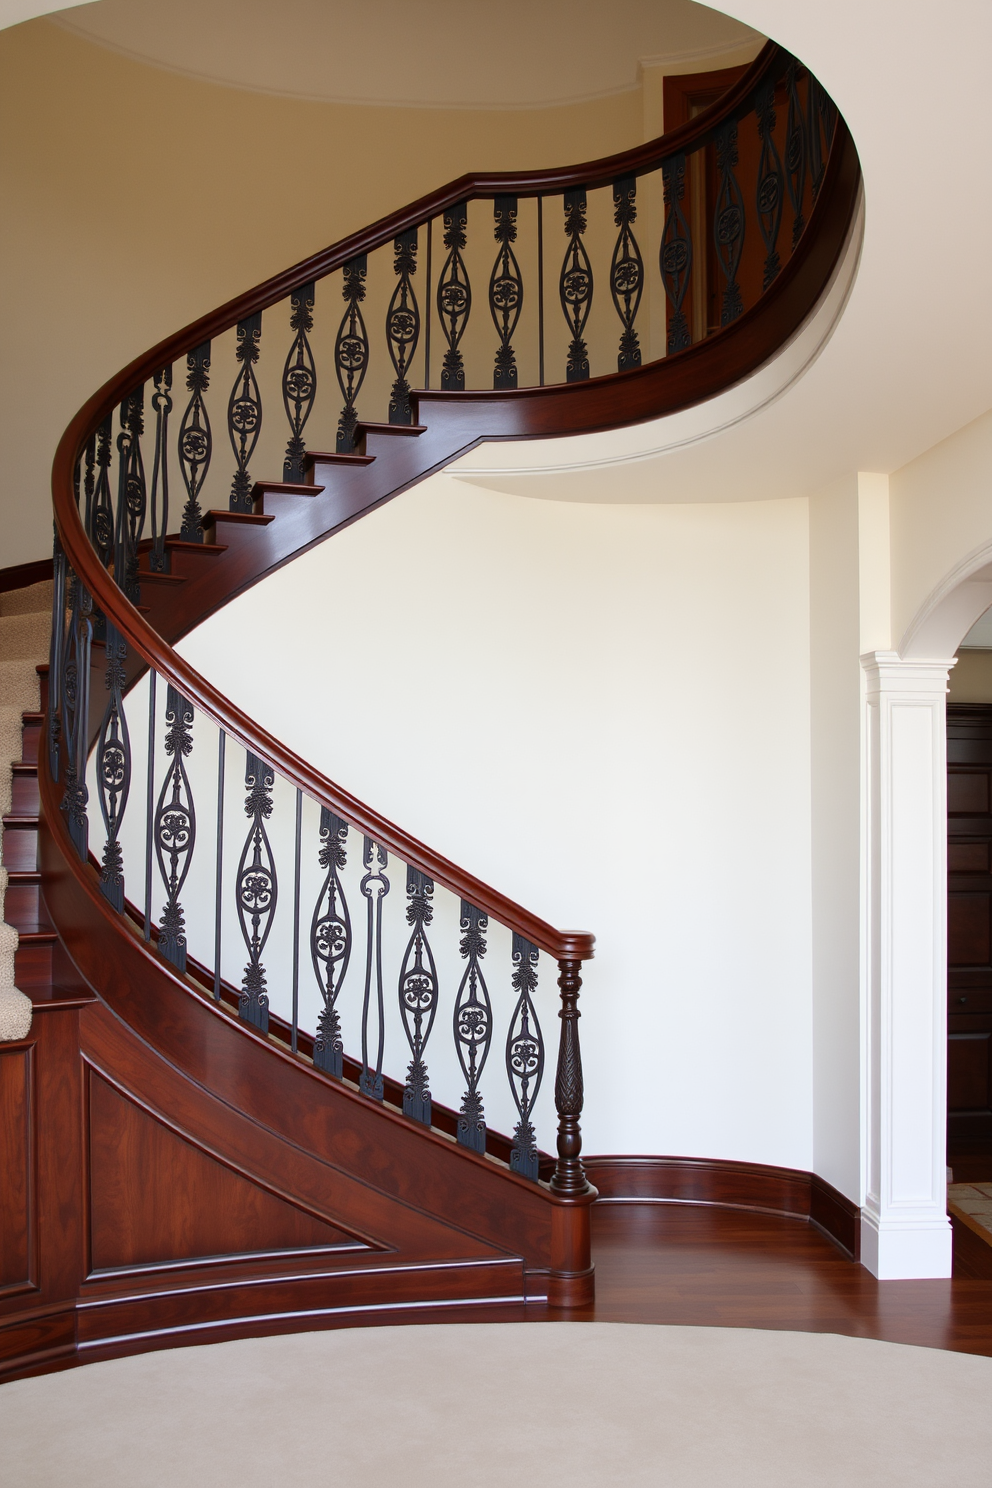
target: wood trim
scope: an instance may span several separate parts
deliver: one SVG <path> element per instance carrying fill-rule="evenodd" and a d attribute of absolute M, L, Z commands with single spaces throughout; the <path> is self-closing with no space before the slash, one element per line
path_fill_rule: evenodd
<path fill-rule="evenodd" d="M 661 1156 L 604 1155 L 584 1157 L 586 1172 L 599 1191 L 599 1203 L 647 1202 L 710 1205 L 805 1220 L 813 1224 L 855 1260 L 860 1256 L 860 1208 L 819 1176 L 807 1171 L 726 1160 Z"/>
<path fill-rule="evenodd" d="M 0 593 L 6 593 L 53 578 L 53 559 L 47 558 L 0 569 Z"/>
<path fill-rule="evenodd" d="M 966 1278 L 972 1280 L 992 1280 L 992 1235 L 953 1202 L 948 1202 L 948 1212 L 953 1232 L 953 1274 L 955 1278 Z"/>

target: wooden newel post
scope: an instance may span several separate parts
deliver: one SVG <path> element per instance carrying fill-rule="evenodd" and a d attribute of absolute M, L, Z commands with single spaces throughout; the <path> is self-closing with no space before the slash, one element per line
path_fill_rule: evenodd
<path fill-rule="evenodd" d="M 584 1094 L 578 1022 L 580 1015 L 577 1004 L 581 983 L 581 961 L 577 959 L 559 960 L 560 1018 L 561 1022 L 555 1093 L 559 1121 L 557 1140 L 558 1161 L 549 1187 L 559 1201 L 552 1215 L 551 1264 L 548 1299 L 551 1306 L 571 1308 L 590 1305 L 594 1299 L 594 1271 L 591 1255 L 590 1208 L 598 1193 L 588 1181 L 581 1160 L 581 1116 Z"/>

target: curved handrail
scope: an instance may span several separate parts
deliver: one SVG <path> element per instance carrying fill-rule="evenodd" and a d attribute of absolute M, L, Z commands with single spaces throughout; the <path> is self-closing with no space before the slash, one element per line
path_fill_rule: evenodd
<path fill-rule="evenodd" d="M 125 596 L 100 561 L 81 523 L 74 492 L 74 475 L 83 445 L 110 411 L 139 383 L 237 322 L 276 303 L 292 291 L 462 200 L 504 192 L 531 195 L 605 183 L 624 173 L 637 174 L 709 140 L 720 125 L 740 110 L 762 81 L 777 78 L 792 59 L 770 42 L 735 87 L 696 119 L 657 140 L 603 160 L 550 171 L 467 175 L 330 247 L 210 313 L 132 361 L 88 400 L 64 432 L 54 459 L 52 483 L 56 528 L 68 561 L 89 594 L 131 648 L 219 726 L 313 798 L 329 806 L 414 867 L 493 916 L 560 961 L 577 962 L 592 958 L 594 937 L 586 932 L 559 930 L 437 854 L 321 774 L 232 703 L 174 651 Z M 431 429 L 446 428 L 449 442 L 440 441 L 437 465 L 413 471 L 407 486 L 483 440 L 550 436 L 623 426 L 698 403 L 736 383 L 767 361 L 799 328 L 818 302 L 842 251 L 856 203 L 861 175 L 850 134 L 838 115 L 834 143 L 813 215 L 792 257 L 754 307 L 710 339 L 642 368 L 573 384 L 495 392 L 412 392 L 413 412 Z M 402 481 L 380 499 L 404 489 Z"/>

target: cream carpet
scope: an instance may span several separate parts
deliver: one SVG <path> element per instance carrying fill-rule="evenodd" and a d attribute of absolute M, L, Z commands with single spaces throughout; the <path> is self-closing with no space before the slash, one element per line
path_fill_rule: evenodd
<path fill-rule="evenodd" d="M 367 1328 L 289 1335 L 153 1353 L 0 1386 L 0 1482 L 12 1488 L 263 1488 L 411 1483 L 428 1488 L 594 1488 L 661 1484 L 681 1488 L 774 1488 L 866 1482 L 886 1488 L 958 1488 L 992 1481 L 992 1359 L 831 1335 L 642 1325 L 562 1323 L 443 1325 Z"/>

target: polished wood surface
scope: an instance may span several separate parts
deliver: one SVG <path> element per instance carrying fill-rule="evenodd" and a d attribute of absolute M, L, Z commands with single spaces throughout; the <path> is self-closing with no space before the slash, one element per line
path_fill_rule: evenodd
<path fill-rule="evenodd" d="M 50 580 L 53 575 L 53 560 L 48 558 L 0 568 L 0 594 L 26 587 L 45 580 Z"/>

